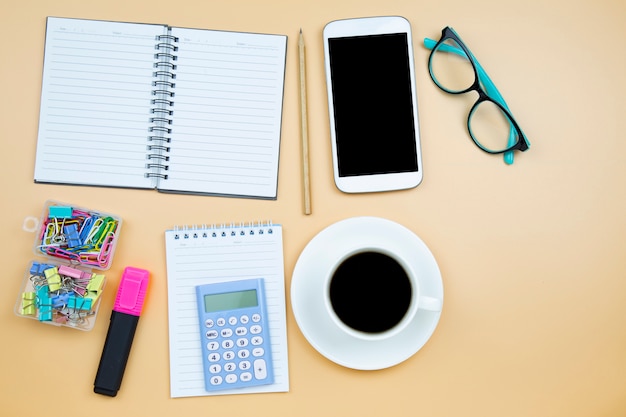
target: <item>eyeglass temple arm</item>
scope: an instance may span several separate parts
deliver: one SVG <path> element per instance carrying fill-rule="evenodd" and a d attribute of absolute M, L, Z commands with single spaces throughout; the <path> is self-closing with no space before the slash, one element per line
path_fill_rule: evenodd
<path fill-rule="evenodd" d="M 483 85 L 485 90 L 493 99 L 498 101 L 506 110 L 511 112 L 499 91 L 489 77 L 476 58 L 472 55 L 478 74 L 479 80 Z M 440 51 L 454 53 L 463 57 L 467 57 L 464 51 L 458 48 L 445 44 L 439 46 Z M 514 155 L 513 151 L 504 152 L 504 161 L 508 164 L 513 164 L 514 159 Z M 427 49 L 432 50 L 438 42 L 432 39 L 426 38 L 424 40 L 424 45 Z M 515 129 L 511 125 L 509 135 L 508 144 L 513 145 L 516 140 L 516 134 Z"/>

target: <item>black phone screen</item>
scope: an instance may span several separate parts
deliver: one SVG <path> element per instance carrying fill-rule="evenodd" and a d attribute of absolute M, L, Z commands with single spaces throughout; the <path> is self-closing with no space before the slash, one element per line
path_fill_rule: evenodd
<path fill-rule="evenodd" d="M 330 38 L 328 44 L 335 126 L 339 177 L 411 172 L 418 171 L 416 128 L 411 80 L 409 47 L 406 33 Z"/>

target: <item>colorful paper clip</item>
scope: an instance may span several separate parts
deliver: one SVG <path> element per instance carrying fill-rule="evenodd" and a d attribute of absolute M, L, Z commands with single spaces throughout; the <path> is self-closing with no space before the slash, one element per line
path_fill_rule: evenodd
<path fill-rule="evenodd" d="M 48 216 L 44 220 L 39 238 L 40 242 L 37 246 L 40 251 L 49 256 L 66 260 L 76 264 L 81 264 L 102 269 L 106 269 L 109 265 L 112 257 L 115 240 L 118 235 L 120 221 L 114 217 L 71 207 L 51 205 L 48 209 Z"/>

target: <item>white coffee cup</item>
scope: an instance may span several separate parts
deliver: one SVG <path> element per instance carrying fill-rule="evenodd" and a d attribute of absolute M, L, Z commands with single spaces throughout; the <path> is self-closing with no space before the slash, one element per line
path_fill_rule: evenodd
<path fill-rule="evenodd" d="M 421 294 L 419 279 L 411 265 L 404 257 L 381 247 L 362 247 L 348 252 L 334 260 L 326 276 L 324 302 L 332 322 L 344 332 L 356 338 L 368 340 L 380 340 L 390 338 L 402 331 L 414 318 L 419 310 L 438 312 L 442 310 L 442 300 Z"/>

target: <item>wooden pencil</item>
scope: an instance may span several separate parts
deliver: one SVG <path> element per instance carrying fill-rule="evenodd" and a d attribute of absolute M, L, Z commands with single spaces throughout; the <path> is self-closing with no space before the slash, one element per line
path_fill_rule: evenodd
<path fill-rule="evenodd" d="M 305 58 L 305 48 L 302 30 L 300 28 L 299 41 L 299 63 L 300 85 L 300 108 L 301 112 L 300 117 L 301 124 L 302 158 L 303 191 L 304 205 L 304 213 L 308 215 L 311 214 L 311 202 L 310 185 L 309 162 L 308 135 L 307 108 L 306 81 Z"/>

